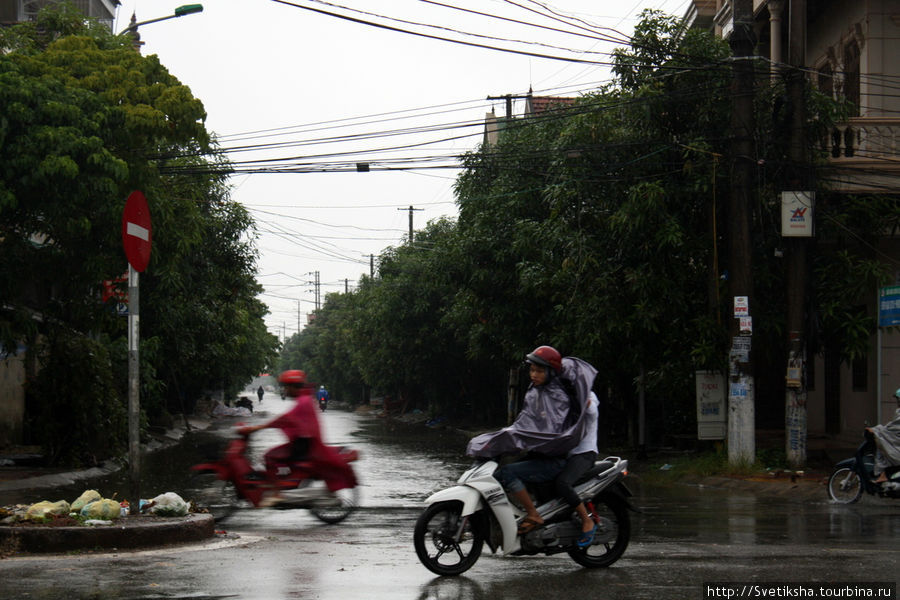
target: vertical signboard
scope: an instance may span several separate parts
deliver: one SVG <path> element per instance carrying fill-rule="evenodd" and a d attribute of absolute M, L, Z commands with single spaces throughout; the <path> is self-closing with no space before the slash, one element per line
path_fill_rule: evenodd
<path fill-rule="evenodd" d="M 782 237 L 810 237 L 814 235 L 813 219 L 814 207 L 814 192 L 806 191 L 786 191 L 781 194 L 782 216 Z"/>
<path fill-rule="evenodd" d="M 879 293 L 879 327 L 890 327 L 900 325 L 900 286 L 882 287 Z"/>
<path fill-rule="evenodd" d="M 712 371 L 699 371 L 695 372 L 696 380 L 696 389 L 698 440 L 720 440 L 725 438 L 727 427 L 726 394 L 726 384 L 724 374 Z"/>

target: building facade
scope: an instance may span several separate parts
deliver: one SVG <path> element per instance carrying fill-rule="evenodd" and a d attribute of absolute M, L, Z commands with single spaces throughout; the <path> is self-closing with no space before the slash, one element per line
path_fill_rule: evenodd
<path fill-rule="evenodd" d="M 59 0 L 0 0 L 0 25 L 9 24 L 34 20 L 41 9 L 49 5 L 56 4 Z M 88 17 L 93 18 L 106 25 L 112 30 L 114 23 L 116 9 L 120 4 L 119 0 L 72 0 L 74 5 Z"/>
<path fill-rule="evenodd" d="M 754 34 L 758 42 L 755 54 L 768 62 L 773 79 L 785 68 L 791 42 L 789 29 L 792 5 L 806 7 L 803 56 L 809 79 L 820 92 L 852 102 L 854 114 L 822 140 L 820 149 L 828 164 L 819 174 L 819 185 L 830 194 L 861 197 L 876 194 L 900 199 L 900 97 L 895 90 L 900 78 L 900 0 L 806 0 L 795 4 L 790 0 L 752 0 Z M 891 394 L 900 386 L 900 335 L 895 328 L 881 327 L 872 333 L 868 356 L 850 364 L 842 363 L 833 349 L 807 356 L 808 434 L 848 443 L 859 440 L 863 427 L 890 419 L 896 407 Z M 733 0 L 694 0 L 686 15 L 692 26 L 707 28 L 726 39 L 734 29 Z M 891 286 L 900 286 L 900 232 L 885 230 L 878 240 L 867 248 L 870 255 L 879 258 L 893 274 Z M 874 319 L 880 315 L 882 287 L 858 299 L 858 306 Z M 816 240 L 819 245 L 829 245 L 829 240 Z"/>

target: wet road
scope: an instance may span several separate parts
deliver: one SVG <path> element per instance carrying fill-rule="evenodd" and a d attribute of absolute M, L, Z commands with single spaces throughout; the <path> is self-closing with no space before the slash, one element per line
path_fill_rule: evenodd
<path fill-rule="evenodd" d="M 623 558 L 609 569 L 591 571 L 580 568 L 566 556 L 517 558 L 491 555 L 488 550 L 470 571 L 458 578 L 437 578 L 419 564 L 412 547 L 412 530 L 423 500 L 430 492 L 453 483 L 468 461 L 460 456 L 463 442 L 451 435 L 392 428 L 378 419 L 334 411 L 323 414 L 324 433 L 330 443 L 351 445 L 363 452 L 357 466 L 363 482 L 363 509 L 338 526 L 323 525 L 305 511 L 246 510 L 227 523 L 227 534 L 202 545 L 137 552 L 44 557 L 17 557 L 0 560 L 0 598 L 191 599 L 238 598 L 398 599 L 436 599 L 441 598 L 538 600 L 543 598 L 704 599 L 705 584 L 720 582 L 752 583 L 895 582 L 900 556 L 900 504 L 867 499 L 849 508 L 822 501 L 790 501 L 700 488 L 644 489 L 635 484 L 635 502 L 644 512 L 634 516 L 633 540 Z M 197 442 L 162 460 L 170 473 L 192 463 L 207 444 Z M 277 432 L 256 433 L 255 453 L 281 440 Z M 280 402 L 267 395 L 263 408 L 278 411 Z M 177 476 L 165 481 L 161 474 L 153 485 L 177 485 Z M 205 434 L 196 439 L 214 440 Z"/>

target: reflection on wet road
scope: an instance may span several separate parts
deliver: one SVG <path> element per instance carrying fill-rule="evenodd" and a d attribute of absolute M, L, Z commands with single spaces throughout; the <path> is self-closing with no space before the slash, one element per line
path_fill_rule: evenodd
<path fill-rule="evenodd" d="M 442 598 L 540 600 L 544 598 L 661 599 L 698 599 L 704 582 L 717 581 L 896 581 L 896 565 L 900 563 L 900 504 L 870 501 L 850 506 L 831 505 L 827 500 L 805 501 L 755 496 L 747 493 L 683 486 L 652 488 L 632 482 L 638 514 L 633 515 L 633 539 L 623 558 L 609 569 L 585 570 L 563 555 L 548 557 L 502 557 L 486 553 L 464 577 L 436 578 L 418 563 L 412 547 L 412 529 L 429 493 L 452 484 L 469 462 L 463 455 L 465 439 L 450 433 L 418 429 L 339 411 L 327 411 L 322 420 L 327 442 L 352 446 L 363 454 L 356 466 L 363 482 L 363 509 L 338 526 L 323 525 L 305 511 L 244 510 L 226 524 L 228 535 L 207 544 L 131 553 L 46 557 L 17 557 L 0 560 L 0 598 L 191 599 L 233 598 L 272 599 L 281 598 L 427 600 Z M 176 490 L 189 465 L 202 460 L 204 453 L 219 447 L 227 428 L 193 435 L 191 441 L 148 460 L 144 489 Z M 258 460 L 267 447 L 281 442 L 280 431 L 262 431 L 254 436 L 253 454 Z M 288 405 L 267 397 L 264 406 L 268 414 L 256 414 L 251 421 L 267 419 Z"/>

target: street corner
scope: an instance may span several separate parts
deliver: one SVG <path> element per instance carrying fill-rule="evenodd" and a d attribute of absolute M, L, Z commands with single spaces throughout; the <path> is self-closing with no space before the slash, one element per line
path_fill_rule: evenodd
<path fill-rule="evenodd" d="M 138 549 L 210 540 L 216 534 L 214 517 L 210 514 L 192 513 L 182 517 L 158 517 L 145 515 L 121 517 L 108 525 L 62 525 L 21 523 L 7 526 L 0 526 L 0 556 L 13 556 L 22 553 L 52 553 L 104 549 Z"/>

